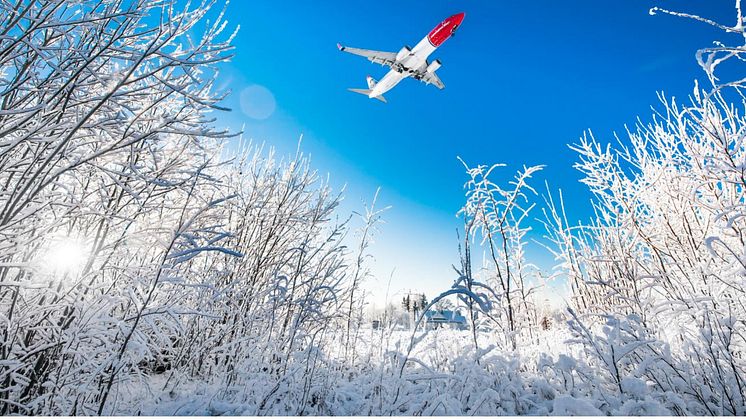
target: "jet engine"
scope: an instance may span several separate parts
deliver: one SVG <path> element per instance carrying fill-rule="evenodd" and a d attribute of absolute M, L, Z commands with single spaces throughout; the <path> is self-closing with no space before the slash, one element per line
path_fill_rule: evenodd
<path fill-rule="evenodd" d="M 401 62 L 402 61 L 410 55 L 411 51 L 411 47 L 407 46 L 405 46 L 397 53 L 396 58 L 396 60 Z"/>
<path fill-rule="evenodd" d="M 441 63 L 439 59 L 436 59 L 428 65 L 426 71 L 430 73 L 433 73 L 441 67 Z"/>

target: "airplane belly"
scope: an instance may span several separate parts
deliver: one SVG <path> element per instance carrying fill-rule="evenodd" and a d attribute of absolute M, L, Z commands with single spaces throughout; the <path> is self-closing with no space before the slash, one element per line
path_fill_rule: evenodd
<path fill-rule="evenodd" d="M 426 61 L 427 56 L 415 55 L 411 55 L 413 56 L 407 57 L 407 58 L 402 64 L 405 68 L 412 69 L 416 69 L 423 65 Z"/>
<path fill-rule="evenodd" d="M 420 57 L 426 60 L 437 48 L 431 44 L 427 37 L 425 37 L 413 48 L 412 52 L 414 56 Z"/>
<path fill-rule="evenodd" d="M 394 70 L 391 70 L 379 81 L 370 93 L 370 97 L 375 97 L 384 94 L 395 86 L 403 79 L 408 76 L 406 74 L 400 73 Z"/>
<path fill-rule="evenodd" d="M 425 37 L 423 40 L 418 43 L 412 51 L 412 52 L 402 64 L 405 68 L 414 71 L 426 65 L 427 59 L 436 49 Z"/>

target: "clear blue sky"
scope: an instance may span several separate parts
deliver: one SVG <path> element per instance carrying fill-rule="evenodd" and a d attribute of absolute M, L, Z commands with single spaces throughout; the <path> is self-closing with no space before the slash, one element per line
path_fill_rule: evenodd
<path fill-rule="evenodd" d="M 311 154 L 316 168 L 331 175 L 334 185 L 348 184 L 346 209 L 359 208 L 362 199 L 370 200 L 377 186 L 382 187 L 381 204 L 393 206 L 372 250 L 378 258 L 373 267 L 380 280 L 370 288 L 385 287 L 390 271 L 395 268 L 390 294 L 404 289 L 421 290 L 430 296 L 449 287 L 453 275 L 449 265 L 458 261 L 455 230 L 461 224 L 454 216 L 463 203 L 465 175 L 456 155 L 473 165 L 501 162 L 509 165 L 495 177 L 507 181 L 521 165 L 544 164 L 548 167 L 533 183 L 542 191 L 545 178 L 554 190 L 562 188 L 570 220 L 587 220 L 590 216 L 589 196 L 572 166 L 576 156 L 567 148 L 589 128 L 601 140 L 612 140 L 613 131 L 624 133 L 624 124 L 634 124 L 637 115 L 648 120 L 658 91 L 683 99 L 692 91 L 694 78 L 705 79 L 694 58 L 695 51 L 724 36 L 701 23 L 663 15 L 649 16 L 648 9 L 655 6 L 702 14 L 732 24 L 736 16 L 732 1 L 597 1 L 406 1 L 282 2 L 257 0 L 235 2 L 229 6 L 229 23 L 242 25 L 235 43 L 237 56 L 222 72 L 222 84 L 234 92 L 225 104 L 235 111 L 219 116 L 219 122 L 238 128 L 244 126 L 245 136 L 275 146 L 282 154 L 294 150 L 299 136 L 304 134 L 303 150 Z M 414 45 L 445 17 L 463 11 L 467 15 L 458 33 L 431 56 L 444 62 L 438 73 L 447 88 L 442 91 L 409 79 L 387 94 L 387 105 L 346 91 L 347 87 L 365 87 L 365 75 L 381 78 L 388 69 L 336 50 L 336 44 L 396 52 L 404 45 Z M 272 93 L 276 107 L 265 108 L 253 85 L 261 85 Z M 550 257 L 536 248 L 530 252 L 545 268 L 551 265 Z M 240 93 L 246 89 L 244 97 L 249 99 L 242 110 Z"/>

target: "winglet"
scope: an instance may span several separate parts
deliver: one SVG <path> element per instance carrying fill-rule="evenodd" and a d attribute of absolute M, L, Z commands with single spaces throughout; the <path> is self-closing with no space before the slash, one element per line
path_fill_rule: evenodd
<path fill-rule="evenodd" d="M 337 43 L 337 47 L 340 51 L 344 51 L 345 47 L 343 46 L 339 43 Z"/>

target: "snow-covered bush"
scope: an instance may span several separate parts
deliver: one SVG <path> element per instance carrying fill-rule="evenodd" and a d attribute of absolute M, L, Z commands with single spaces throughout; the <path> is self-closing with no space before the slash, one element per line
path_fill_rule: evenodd
<path fill-rule="evenodd" d="M 531 229 L 525 226 L 526 220 L 534 206 L 526 194 L 536 194 L 528 182 L 533 174 L 541 170 L 541 166 L 528 167 L 518 172 L 506 189 L 490 180 L 490 173 L 503 165 L 469 167 L 464 163 L 470 179 L 466 184 L 466 203 L 460 212 L 464 219 L 464 239 L 461 249 L 461 267 L 458 280 L 453 285 L 453 290 L 465 289 L 460 298 L 469 309 L 472 331 L 485 327 L 491 331 L 503 349 L 514 350 L 521 344 L 533 344 L 533 335 L 538 325 L 538 314 L 532 300 L 531 295 L 537 284 L 536 266 L 527 261 L 525 254 L 526 235 Z M 473 248 L 473 240 L 486 252 L 482 268 L 474 272 L 472 257 Z"/>
<path fill-rule="evenodd" d="M 571 323 L 587 352 L 591 353 L 609 383 L 616 384 L 619 392 L 626 393 L 624 382 L 640 378 L 656 390 L 680 395 L 684 404 L 673 409 L 677 413 L 710 414 L 746 414 L 746 337 L 746 305 L 744 235 L 746 181 L 744 175 L 746 121 L 743 108 L 729 101 L 743 92 L 741 82 L 723 83 L 715 75 L 716 68 L 730 58 L 741 58 L 743 49 L 721 46 L 699 52 L 698 58 L 713 86 L 710 90 L 695 87 L 688 106 L 662 96 L 663 109 L 648 123 L 639 122 L 616 147 L 602 144 L 589 134 L 573 147 L 581 157 L 576 166 L 585 176 L 583 182 L 592 190 L 597 217 L 589 227 L 569 229 L 561 210 L 551 205 L 548 214 L 564 272 L 573 286 L 573 305 L 578 314 Z M 725 30 L 744 34 L 739 6 L 737 25 Z"/>
<path fill-rule="evenodd" d="M 219 387 L 223 398 L 257 398 L 257 409 L 270 411 L 290 386 L 299 397 L 288 402 L 304 405 L 320 365 L 344 356 L 354 343 L 363 304 L 359 281 L 366 276 L 366 248 L 380 213 L 368 212 L 355 255 L 342 242 L 350 230 L 347 218 L 338 218 L 335 212 L 342 196 L 333 192 L 300 152 L 286 161 L 251 145 L 229 162 L 222 156 L 221 143 L 229 134 L 213 129 L 210 115 L 223 95 L 213 90 L 217 64 L 229 57 L 231 37 L 220 11 L 211 11 L 212 1 L 193 5 L 172 1 L 96 2 L 59 0 L 0 4 L 0 170 L 0 414 L 96 414 L 116 412 L 133 389 L 154 383 L 154 376 L 164 375 L 158 386 L 176 395 L 182 383 L 200 380 Z M 340 353 L 319 349 L 340 334 L 346 337 Z M 254 393 L 236 390 L 261 384 Z"/>
<path fill-rule="evenodd" d="M 215 141 L 226 135 L 211 128 L 207 115 L 221 97 L 212 91 L 212 65 L 226 59 L 231 35 L 221 36 L 225 26 L 220 15 L 198 38 L 185 39 L 209 11 L 209 7 L 181 10 L 175 4 L 145 0 L 132 2 L 38 1 L 1 4 L 0 75 L 0 303 L 3 327 L 0 374 L 1 413 L 103 413 L 113 385 L 137 376 L 139 363 L 169 344 L 169 335 L 180 326 L 173 318 L 181 309 L 159 300 L 158 293 L 180 293 L 174 282 L 179 266 L 200 251 L 227 251 L 216 245 L 226 236 L 219 227 L 199 230 L 193 219 L 214 217 L 214 205 L 227 197 L 215 188 L 216 181 L 208 174 L 215 168 Z"/>

